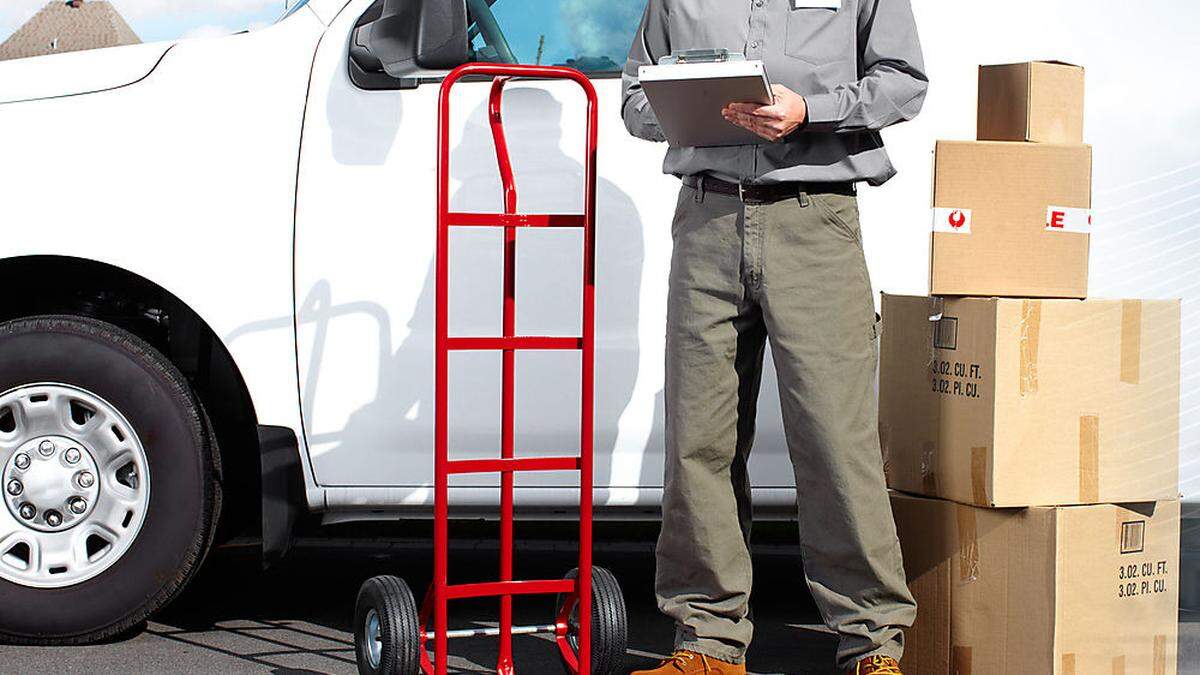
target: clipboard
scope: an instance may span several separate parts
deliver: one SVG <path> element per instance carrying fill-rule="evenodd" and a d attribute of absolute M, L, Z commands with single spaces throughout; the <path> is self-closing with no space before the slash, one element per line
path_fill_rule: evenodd
<path fill-rule="evenodd" d="M 765 139 L 724 119 L 720 111 L 731 102 L 755 102 L 767 105 L 775 100 L 762 61 L 724 58 L 694 60 L 681 57 L 665 59 L 658 65 L 640 66 L 639 71 L 640 83 L 670 145 L 681 147 L 708 147 L 762 144 L 769 143 Z"/>

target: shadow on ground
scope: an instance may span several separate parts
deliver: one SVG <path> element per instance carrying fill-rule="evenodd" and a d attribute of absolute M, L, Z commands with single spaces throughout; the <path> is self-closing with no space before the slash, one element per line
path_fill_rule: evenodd
<path fill-rule="evenodd" d="M 351 672 L 355 669 L 350 620 L 359 583 L 374 574 L 400 574 L 420 596 L 430 581 L 431 553 L 418 537 L 408 540 L 377 537 L 303 540 L 286 563 L 263 573 L 251 552 L 223 551 L 178 602 L 146 629 L 148 634 L 191 650 L 205 650 L 243 663 L 228 666 L 249 672 Z M 786 546 L 775 546 L 757 557 L 755 612 L 759 625 L 752 661 L 755 673 L 831 673 L 834 644 L 828 635 L 805 627 L 817 621 L 816 610 L 798 578 L 799 568 Z M 655 610 L 653 595 L 653 558 L 651 544 L 600 539 L 596 559 L 612 570 L 622 582 L 630 612 L 629 668 L 652 666 L 671 648 L 672 628 Z M 515 563 L 518 578 L 557 578 L 574 566 L 575 548 L 561 538 L 520 540 Z M 468 532 L 466 542 L 451 553 L 451 576 L 458 581 L 485 581 L 497 566 L 496 547 L 484 539 L 471 540 Z M 558 658 L 549 637 L 515 637 L 514 650 L 520 672 L 559 673 Z M 495 642 L 484 638 L 451 642 L 451 668 L 457 672 L 494 672 Z M 495 626 L 496 601 L 484 600 L 451 604 L 452 627 Z M 517 623 L 546 623 L 553 620 L 553 598 L 517 598 L 515 608 Z"/>

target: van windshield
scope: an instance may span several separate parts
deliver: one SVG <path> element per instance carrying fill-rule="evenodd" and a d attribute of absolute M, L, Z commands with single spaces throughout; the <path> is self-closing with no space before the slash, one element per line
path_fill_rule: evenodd
<path fill-rule="evenodd" d="M 297 0 L 287 8 L 284 13 L 276 22 L 277 23 L 287 18 L 308 4 L 310 0 Z"/>
<path fill-rule="evenodd" d="M 475 60 L 491 62 L 570 66 L 591 74 L 620 73 L 645 8 L 645 0 L 466 0 L 471 17 L 470 37 Z"/>

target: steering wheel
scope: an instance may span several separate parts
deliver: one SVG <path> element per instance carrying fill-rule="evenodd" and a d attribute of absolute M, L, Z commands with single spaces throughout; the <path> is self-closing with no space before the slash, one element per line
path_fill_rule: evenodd
<path fill-rule="evenodd" d="M 475 20 L 476 26 L 484 38 L 486 44 L 495 49 L 500 62 L 505 63 L 514 63 L 518 62 L 507 39 L 504 34 L 490 7 L 491 3 L 498 0 L 467 0 L 468 7 Z"/>

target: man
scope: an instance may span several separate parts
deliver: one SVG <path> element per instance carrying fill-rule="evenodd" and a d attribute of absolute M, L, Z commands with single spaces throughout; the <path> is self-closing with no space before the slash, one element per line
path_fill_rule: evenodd
<path fill-rule="evenodd" d="M 788 446 L 797 485 L 800 544 L 806 581 L 825 622 L 838 636 L 837 668 L 849 673 L 898 674 L 905 630 L 915 618 L 915 604 L 907 588 L 883 476 L 874 388 L 879 329 L 861 243 L 854 184 L 880 185 L 895 174 L 877 130 L 917 115 L 928 87 L 910 0 L 650 0 L 624 72 L 623 119 L 631 134 L 653 141 L 666 140 L 637 78 L 638 68 L 680 50 L 721 48 L 763 61 L 776 93 L 773 105 L 731 104 L 723 112 L 727 120 L 763 136 L 763 144 L 713 148 L 670 147 L 663 168 L 684 180 L 673 224 L 674 249 L 669 285 L 666 380 L 666 470 L 662 528 L 657 547 L 656 593 L 660 609 L 676 622 L 675 656 L 645 674 L 742 673 L 753 630 L 749 617 L 751 497 L 747 469 L 765 342 L 770 340 L 777 373 Z"/>

